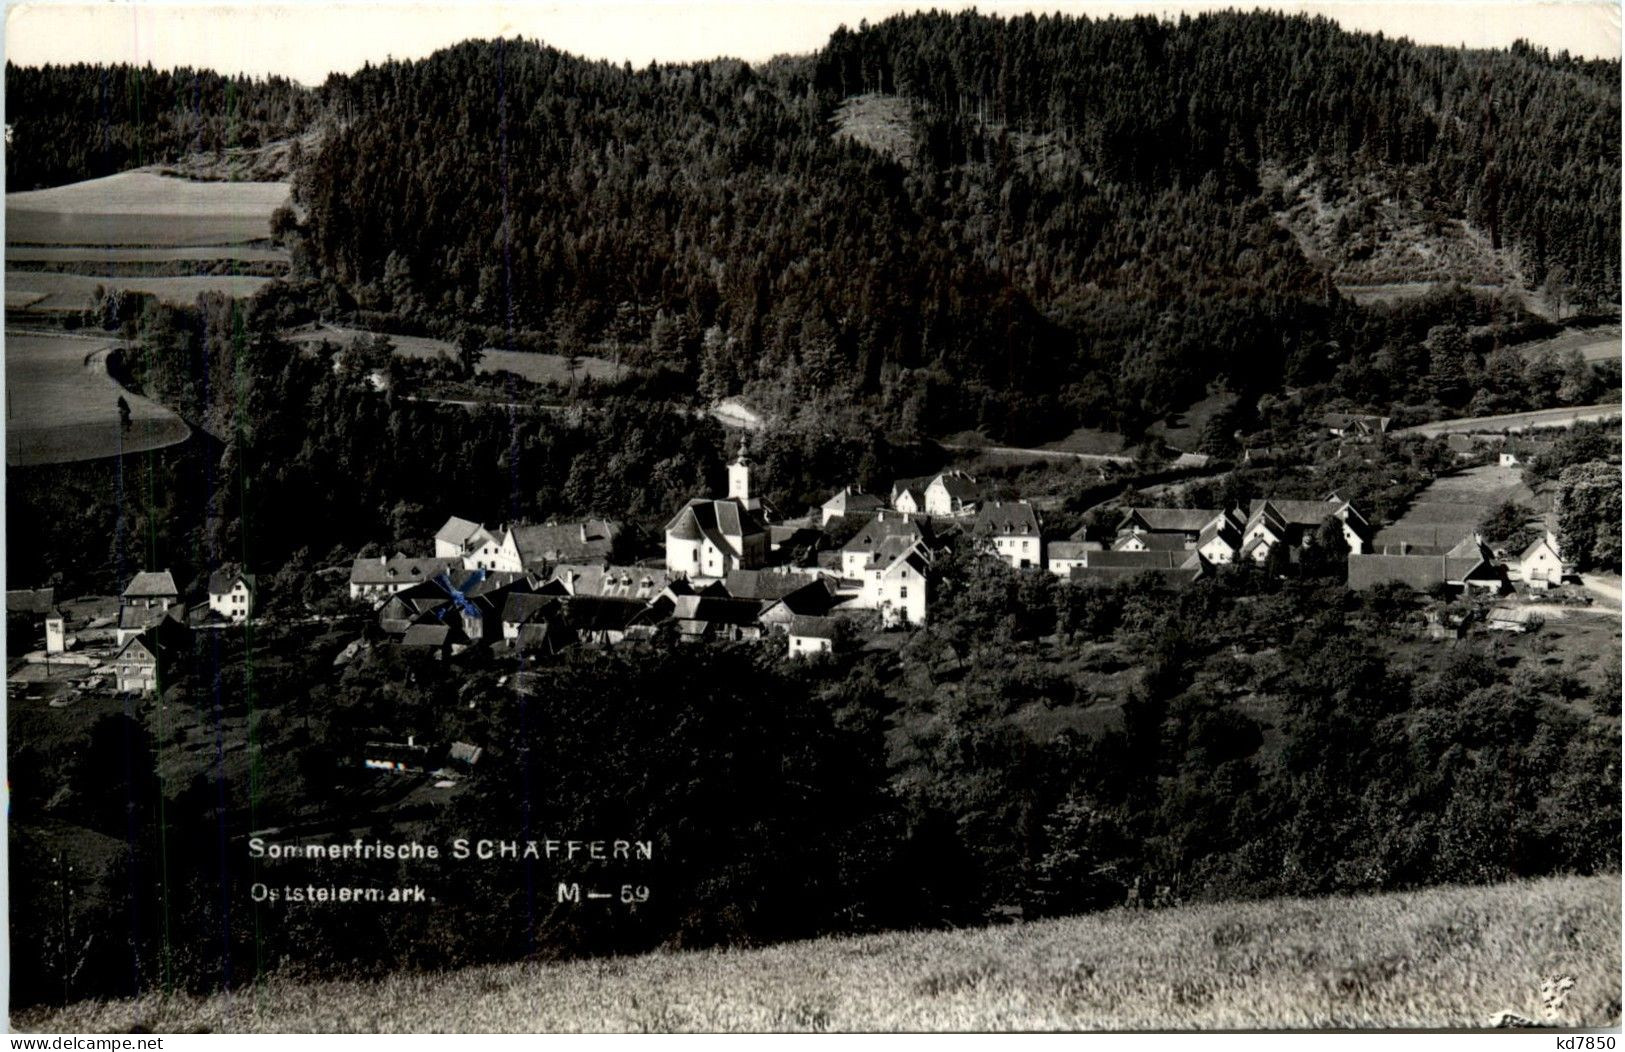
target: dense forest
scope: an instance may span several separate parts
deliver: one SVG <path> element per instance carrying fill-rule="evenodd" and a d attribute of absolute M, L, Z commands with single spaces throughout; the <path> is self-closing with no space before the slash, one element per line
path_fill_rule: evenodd
<path fill-rule="evenodd" d="M 29 190 L 108 175 L 134 167 L 175 161 L 192 154 L 217 153 L 233 147 L 252 147 L 304 133 L 317 117 L 319 101 L 309 89 L 284 78 L 229 77 L 207 70 L 76 64 L 63 66 L 23 67 L 7 62 L 5 77 L 7 140 L 6 191 Z"/>
<path fill-rule="evenodd" d="M 747 391 L 769 408 L 860 403 L 891 425 L 937 432 L 975 426 L 1011 439 L 1085 423 L 1133 431 L 1196 400 L 1213 380 L 1245 394 L 1321 380 L 1369 349 L 1351 332 L 1363 324 L 1277 220 L 1258 165 L 1376 173 L 1430 210 L 1466 218 L 1521 258 L 1527 280 L 1577 286 L 1594 302 L 1618 295 L 1618 63 L 1582 62 L 1522 47 L 1503 53 L 1446 50 L 1344 33 L 1326 21 L 1233 13 L 1168 22 L 927 14 L 837 33 L 817 56 L 754 67 L 730 61 L 642 69 L 587 62 L 530 42 L 477 42 L 328 80 L 321 95 L 338 123 L 295 178 L 300 265 L 318 280 L 329 311 L 365 309 L 417 327 L 476 322 L 496 338 L 573 353 L 595 346 L 680 373 L 705 398 Z M 837 134 L 841 101 L 861 93 L 897 93 L 911 114 L 912 144 L 892 155 Z"/>

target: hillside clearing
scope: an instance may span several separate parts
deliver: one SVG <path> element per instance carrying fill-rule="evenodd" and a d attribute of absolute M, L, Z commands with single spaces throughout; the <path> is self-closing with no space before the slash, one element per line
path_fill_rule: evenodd
<path fill-rule="evenodd" d="M 637 957 L 477 968 L 446 975 L 397 975 L 375 981 L 311 983 L 271 980 L 258 989 L 208 998 L 154 996 L 18 1014 L 13 1027 L 32 1032 L 359 1031 L 509 1032 L 650 1031 L 963 1031 L 1352 1028 L 1481 1028 L 1502 1010 L 1542 1019 L 1541 980 L 1563 974 L 1575 980 L 1554 1026 L 1616 1026 L 1620 1015 L 1620 887 L 1618 874 L 1328 900 L 1278 900 L 1102 914 L 989 929 L 825 939 L 758 950 L 660 953 Z"/>
<path fill-rule="evenodd" d="M 98 276 L 37 271 L 8 270 L 6 277 L 7 289 L 33 298 L 27 305 L 34 310 L 85 310 L 94 306 L 96 288 L 154 295 L 164 302 L 174 304 L 191 304 L 204 292 L 219 292 L 238 298 L 249 298 L 272 280 L 268 277 L 229 274 L 165 276 L 121 275 Z"/>
<path fill-rule="evenodd" d="M 1621 415 L 1621 407 L 1618 403 L 1548 409 L 1519 413 L 1477 417 L 1455 418 L 1399 429 L 1395 435 L 1415 434 L 1430 437 L 1451 433 L 1508 433 L 1548 427 L 1572 427 L 1575 423 L 1614 419 Z"/>
<path fill-rule="evenodd" d="M 388 335 L 397 356 L 412 359 L 457 358 L 457 349 L 451 342 L 428 337 L 391 334 L 375 334 L 361 330 L 335 326 L 323 326 L 319 328 L 305 328 L 289 334 L 289 339 L 297 344 L 313 344 L 327 341 L 346 347 L 365 336 Z M 569 384 L 573 378 L 565 356 L 538 352 L 485 349 L 476 370 L 480 373 L 510 372 L 529 382 Z M 579 356 L 573 379 L 615 380 L 629 371 L 615 362 L 599 357 Z"/>
<path fill-rule="evenodd" d="M 5 338 L 6 420 L 6 462 L 12 467 L 69 462 L 161 448 L 186 440 L 191 430 L 177 415 L 164 406 L 120 387 L 106 372 L 106 339 L 10 333 Z M 117 401 L 122 394 L 131 408 L 131 427 L 121 429 Z"/>

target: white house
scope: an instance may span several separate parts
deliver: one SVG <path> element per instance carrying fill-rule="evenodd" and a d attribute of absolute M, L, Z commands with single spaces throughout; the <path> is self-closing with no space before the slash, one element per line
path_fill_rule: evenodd
<path fill-rule="evenodd" d="M 920 542 L 928 548 L 934 543 L 929 521 L 922 516 L 905 512 L 881 510 L 841 548 L 841 577 L 847 581 L 867 581 L 879 567 L 872 566 L 889 540 L 900 537 L 904 543 L 894 547 L 886 556 L 887 563 L 911 543 Z"/>
<path fill-rule="evenodd" d="M 1089 552 L 1102 550 L 1102 546 L 1099 542 L 1076 540 L 1050 542 L 1046 547 L 1046 565 L 1050 571 L 1064 579 L 1069 578 L 1072 568 L 1086 566 Z"/>
<path fill-rule="evenodd" d="M 434 540 L 436 557 L 461 559 L 490 544 L 495 543 L 495 539 L 480 523 L 453 516 L 437 531 Z"/>
<path fill-rule="evenodd" d="M 1550 588 L 1561 584 L 1564 571 L 1563 564 L 1553 536 L 1549 533 L 1530 544 L 1517 558 L 1513 564 L 1518 575 L 1532 588 Z"/>
<path fill-rule="evenodd" d="M 962 471 L 954 470 L 938 474 L 924 489 L 924 510 L 928 515 L 947 516 L 967 514 L 973 511 L 980 494 L 975 478 Z"/>
<path fill-rule="evenodd" d="M 1039 520 L 1032 505 L 1024 501 L 993 501 L 979 507 L 973 529 L 981 544 L 987 547 L 1001 559 L 1016 569 L 1044 566 L 1043 545 Z"/>
<path fill-rule="evenodd" d="M 211 574 L 208 583 L 208 603 L 210 609 L 230 621 L 240 623 L 247 620 L 252 612 L 256 583 L 255 575 L 218 571 Z"/>
<path fill-rule="evenodd" d="M 821 518 L 820 525 L 828 525 L 832 519 L 853 515 L 868 515 L 885 508 L 885 502 L 877 495 L 866 493 L 855 487 L 847 486 L 824 502 L 821 507 Z"/>
<path fill-rule="evenodd" d="M 352 599 L 367 596 L 387 596 L 432 579 L 438 575 L 462 568 L 462 559 L 443 557 L 431 558 L 411 558 L 399 552 L 390 557 L 358 557 L 353 561 L 349 581 L 349 594 Z"/>
<path fill-rule="evenodd" d="M 1241 531 L 1228 515 L 1220 514 L 1199 534 L 1195 549 L 1209 564 L 1224 565 L 1232 563 L 1240 556 L 1243 542 Z"/>
<path fill-rule="evenodd" d="M 797 657 L 829 652 L 834 648 L 834 618 L 810 616 L 796 616 L 791 620 L 788 630 L 788 656 Z"/>
<path fill-rule="evenodd" d="M 880 612 L 883 625 L 890 627 L 898 625 L 922 625 L 926 623 L 928 578 L 931 560 L 929 554 L 922 544 L 916 542 L 886 565 L 874 587 L 875 606 Z"/>

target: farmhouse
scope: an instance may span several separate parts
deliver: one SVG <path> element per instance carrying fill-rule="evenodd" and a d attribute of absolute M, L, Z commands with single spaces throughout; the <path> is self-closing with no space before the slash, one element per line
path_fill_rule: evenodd
<path fill-rule="evenodd" d="M 955 469 L 922 479 L 900 480 L 894 484 L 892 494 L 892 509 L 908 513 L 921 513 L 934 516 L 947 517 L 973 514 L 981 494 L 981 488 L 974 477 L 960 470 Z"/>
<path fill-rule="evenodd" d="M 118 692 L 148 694 L 164 689 L 190 644 L 190 634 L 186 627 L 173 617 L 161 615 L 156 624 L 147 630 L 130 638 L 122 644 L 114 659 L 115 682 Z"/>
<path fill-rule="evenodd" d="M 234 623 L 243 623 L 251 615 L 256 586 L 256 575 L 216 571 L 210 575 L 208 583 L 208 604 L 211 611 Z"/>
<path fill-rule="evenodd" d="M 1193 552 L 1148 551 L 1144 552 L 1099 552 L 1090 554 L 1088 564 L 1073 569 L 1067 578 L 1074 585 L 1104 587 L 1126 582 L 1145 581 L 1160 589 L 1180 588 L 1193 583 L 1205 574 L 1207 567 L 1199 555 Z"/>
<path fill-rule="evenodd" d="M 434 539 L 435 557 L 461 559 L 475 557 L 484 552 L 494 554 L 495 547 L 499 542 L 479 523 L 453 516 L 437 532 Z"/>
<path fill-rule="evenodd" d="M 1088 552 L 1102 550 L 1102 546 L 1097 542 L 1078 540 L 1048 542 L 1046 548 L 1046 566 L 1052 572 L 1064 578 L 1068 576 L 1073 568 L 1086 565 Z"/>
<path fill-rule="evenodd" d="M 1044 566 L 1043 543 L 1038 516 L 1032 505 L 1024 501 L 993 501 L 982 505 L 977 512 L 972 531 L 979 542 L 1012 567 L 1018 569 Z"/>
<path fill-rule="evenodd" d="M 1379 554 L 1400 555 L 1439 555 L 1449 552 L 1466 541 L 1476 540 L 1476 530 L 1472 524 L 1458 522 L 1442 524 L 1399 524 L 1388 526 L 1377 532 L 1372 543 L 1372 551 Z"/>
<path fill-rule="evenodd" d="M 931 522 L 920 514 L 880 511 L 842 547 L 840 568 L 842 579 L 857 582 L 863 581 L 875 571 L 870 564 L 876 561 L 885 543 L 892 538 L 904 538 L 908 543 L 918 542 L 930 549 L 936 542 Z M 899 554 L 902 549 L 893 549 L 892 556 Z"/>
<path fill-rule="evenodd" d="M 1164 508 L 1130 507 L 1116 529 L 1120 540 L 1124 534 L 1157 536 L 1179 539 L 1183 546 L 1194 546 L 1203 529 L 1221 513 L 1214 509 Z"/>
<path fill-rule="evenodd" d="M 1552 441 L 1520 437 L 1507 439 L 1498 456 L 1499 466 L 1507 467 L 1527 465 L 1536 457 L 1551 452 L 1555 445 Z"/>
<path fill-rule="evenodd" d="M 1562 583 L 1564 572 L 1563 563 L 1557 548 L 1555 538 L 1549 533 L 1530 544 L 1509 566 L 1515 576 L 1521 579 L 1531 588 L 1549 589 Z"/>
<path fill-rule="evenodd" d="M 821 507 L 820 525 L 827 526 L 833 519 L 854 516 L 864 516 L 872 514 L 886 506 L 886 502 L 876 495 L 867 493 L 855 487 L 847 486 L 824 502 Z"/>
<path fill-rule="evenodd" d="M 358 557 L 353 561 L 349 581 L 350 598 L 390 595 L 428 580 L 438 575 L 463 568 L 461 559 L 443 557 L 431 558 L 411 558 L 401 552 L 389 557 Z"/>
<path fill-rule="evenodd" d="M 179 594 L 169 570 L 152 572 L 146 571 L 136 573 L 121 595 L 115 634 L 116 643 L 120 646 L 166 619 L 179 619 L 184 617 L 184 609 L 179 603 Z"/>
<path fill-rule="evenodd" d="M 1498 593 L 1504 585 L 1502 577 L 1476 543 L 1470 540 L 1445 555 L 1427 555 L 1349 554 L 1347 568 L 1347 584 L 1351 590 L 1368 590 L 1387 583 L 1396 582 L 1417 591 L 1427 591 L 1438 588 L 1456 591 L 1475 589 Z"/>
<path fill-rule="evenodd" d="M 1263 563 L 1276 544 L 1283 543 L 1299 548 L 1311 543 L 1316 529 L 1328 519 L 1335 519 L 1340 524 L 1344 541 L 1351 553 L 1363 553 L 1366 549 L 1369 527 L 1363 516 L 1348 502 L 1333 495 L 1324 500 L 1316 501 L 1272 499 L 1253 500 L 1248 506 L 1242 527 L 1242 555 Z"/>
<path fill-rule="evenodd" d="M 1323 424 L 1333 436 L 1366 439 L 1387 433 L 1391 418 L 1372 414 L 1359 414 L 1332 412 L 1324 415 Z"/>
<path fill-rule="evenodd" d="M 665 570 L 633 566 L 593 565 L 572 563 L 556 565 L 551 580 L 561 585 L 565 594 L 575 596 L 599 596 L 638 599 L 647 602 L 658 596 L 670 583 L 670 574 Z"/>
<path fill-rule="evenodd" d="M 798 616 L 790 623 L 788 631 L 788 656 L 797 657 L 829 652 L 833 649 L 835 637 L 835 618 Z"/>
<path fill-rule="evenodd" d="M 1234 562 L 1241 555 L 1243 544 L 1242 529 L 1231 515 L 1220 515 L 1207 525 L 1198 536 L 1195 548 L 1204 560 L 1214 565 L 1226 565 Z"/>

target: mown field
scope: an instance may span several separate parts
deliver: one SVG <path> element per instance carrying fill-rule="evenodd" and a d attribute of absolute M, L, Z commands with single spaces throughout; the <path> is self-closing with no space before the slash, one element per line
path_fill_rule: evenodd
<path fill-rule="evenodd" d="M 269 243 L 271 213 L 288 199 L 288 184 L 277 182 L 195 182 L 147 171 L 134 171 L 48 189 L 6 195 L 6 310 L 48 313 L 83 310 L 93 305 L 96 287 L 154 294 L 169 302 L 190 303 L 203 291 L 217 291 L 248 297 L 286 268 L 287 254 Z"/>
<path fill-rule="evenodd" d="M 566 357 L 553 354 L 493 349 L 486 349 L 476 371 L 483 373 L 510 372 L 530 382 L 568 384 L 572 380 Z M 389 334 L 397 355 L 404 358 L 429 359 L 444 357 L 455 360 L 458 352 L 451 342 L 427 337 Z M 288 335 L 295 343 L 316 343 L 324 340 L 346 346 L 371 333 L 339 326 L 324 326 L 318 329 L 301 329 Z M 592 356 L 580 356 L 574 375 L 575 380 L 591 377 L 596 380 L 612 380 L 624 375 L 626 369 L 611 360 Z"/>
<path fill-rule="evenodd" d="M 105 358 L 109 340 L 75 336 L 7 333 L 5 339 L 6 421 L 6 463 L 12 467 L 69 462 L 160 448 L 186 440 L 191 430 L 174 412 L 147 398 L 124 390 L 108 375 Z M 122 395 L 131 408 L 130 427 L 122 428 L 116 400 Z"/>
<path fill-rule="evenodd" d="M 746 951 L 662 953 L 639 957 L 479 968 L 446 975 L 397 975 L 374 981 L 310 983 L 270 980 L 257 988 L 206 998 L 155 996 L 18 1014 L 12 1027 L 27 1032 L 363 1031 L 506 1032 L 1205 1030 L 1213 1029 L 1484 1028 L 1502 1011 L 1563 1028 L 1618 1025 L 1620 1014 L 1620 880 L 1613 874 L 1330 900 L 1279 900 L 1103 914 L 989 929 L 828 939 Z M 1543 1001 L 1542 982 L 1567 977 L 1574 982 L 1554 1004 Z"/>

